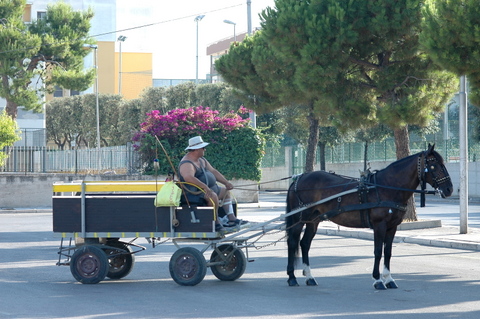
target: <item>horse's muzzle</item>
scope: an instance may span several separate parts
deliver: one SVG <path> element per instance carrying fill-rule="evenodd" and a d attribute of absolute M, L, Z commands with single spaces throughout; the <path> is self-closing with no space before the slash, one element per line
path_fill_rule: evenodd
<path fill-rule="evenodd" d="M 444 191 L 443 191 L 440 189 L 435 190 L 440 194 L 441 197 L 445 199 L 446 198 L 450 196 L 451 196 L 452 192 L 451 188 L 448 188 Z"/>

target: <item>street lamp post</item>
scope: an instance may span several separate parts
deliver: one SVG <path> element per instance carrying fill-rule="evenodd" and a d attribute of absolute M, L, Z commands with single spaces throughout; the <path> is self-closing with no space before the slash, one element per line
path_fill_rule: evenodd
<path fill-rule="evenodd" d="M 204 15 L 198 15 L 194 20 L 196 23 L 196 82 L 194 83 L 198 84 L 198 37 L 198 25 L 199 21 L 200 21 L 206 16 Z"/>
<path fill-rule="evenodd" d="M 251 35 L 252 33 L 252 28 L 251 9 L 251 0 L 247 0 L 247 31 L 248 35 Z M 254 128 L 256 128 L 256 115 L 255 111 L 252 110 L 249 115 L 249 116 L 251 120 L 251 126 Z"/>
<path fill-rule="evenodd" d="M 118 88 L 118 94 L 121 94 L 122 82 L 122 44 L 126 39 L 128 37 L 121 35 L 120 35 L 117 40 L 118 42 L 119 40 L 119 69 Z"/>
<path fill-rule="evenodd" d="M 236 43 L 236 23 L 229 20 L 225 20 L 222 22 L 233 25 L 234 27 L 234 43 Z"/>
<path fill-rule="evenodd" d="M 96 142 L 98 160 L 99 166 L 98 168 L 100 171 L 101 167 L 101 161 L 100 134 L 100 130 L 99 103 L 99 91 L 98 87 L 99 83 L 98 78 L 98 46 L 96 45 L 89 45 L 87 44 L 83 47 L 94 49 L 95 51 L 94 58 L 95 70 L 96 74 L 95 83 L 95 87 L 96 109 L 96 132 L 97 130 Z"/>

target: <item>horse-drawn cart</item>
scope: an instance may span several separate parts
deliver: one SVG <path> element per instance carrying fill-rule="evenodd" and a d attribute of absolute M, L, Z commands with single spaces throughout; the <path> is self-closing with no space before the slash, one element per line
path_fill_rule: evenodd
<path fill-rule="evenodd" d="M 429 145 L 427 150 L 401 159 L 378 171 L 370 172 L 358 179 L 320 171 L 308 173 L 295 177 L 287 192 L 286 213 L 266 222 L 248 226 L 244 229 L 239 228 L 227 235 L 215 232 L 215 211 L 209 207 L 154 207 L 154 198 L 162 183 L 148 182 L 81 182 L 69 184 L 54 184 L 54 193 L 63 195 L 53 197 L 53 228 L 62 238 L 58 265 L 69 265 L 73 276 L 82 283 L 98 283 L 106 277 L 114 279 L 126 276 L 132 269 L 135 254 L 145 248 L 122 239 L 144 237 L 150 239 L 154 245 L 163 238 L 170 238 L 178 249 L 171 258 L 169 268 L 172 277 L 179 285 L 195 285 L 202 281 L 206 273 L 206 268 L 210 267 L 215 276 L 221 280 L 232 281 L 241 277 L 245 271 L 249 248 L 256 244 L 247 241 L 275 229 L 285 229 L 287 234 L 288 258 L 287 272 L 289 286 L 298 285 L 294 272 L 294 264 L 297 253 L 301 249 L 307 286 L 317 284 L 311 273 L 308 253 L 319 223 L 324 220 L 330 220 L 341 226 L 374 229 L 374 265 L 372 274 L 375 289 L 398 288 L 390 273 L 390 261 L 392 254 L 392 245 L 397 228 L 405 216 L 407 202 L 415 192 L 420 193 L 424 203 L 424 194 L 438 192 L 444 199 L 453 193 L 453 185 L 440 154 L 434 151 L 434 145 Z M 192 242 L 205 244 L 203 249 L 181 246 Z M 205 260 L 203 253 L 209 248 L 213 249 L 209 261 Z M 71 239 L 67 248 L 63 244 L 64 238 L 74 238 L 74 246 Z M 380 274 L 380 261 L 383 254 L 384 268 Z M 426 183 L 431 185 L 436 191 L 426 191 Z M 65 262 L 60 261 L 62 256 L 67 257 Z M 285 219 L 285 223 L 275 223 Z M 243 252 L 243 247 L 247 253 L 247 258 Z M 74 195 L 65 196 L 67 192 Z"/>
<path fill-rule="evenodd" d="M 215 231 L 215 214 L 212 207 L 154 207 L 155 196 L 164 183 L 139 181 L 110 181 L 106 182 L 78 181 L 70 183 L 54 183 L 53 188 L 53 232 L 61 238 L 58 265 L 68 265 L 74 278 L 83 284 L 95 284 L 107 278 L 119 279 L 128 275 L 132 269 L 135 261 L 135 254 L 147 248 L 134 243 L 137 238 L 146 238 L 154 247 L 170 238 L 177 249 L 170 259 L 169 270 L 174 281 L 181 285 L 191 286 L 200 283 L 205 276 L 208 266 L 219 280 L 233 281 L 241 277 L 245 271 L 250 244 L 247 240 L 261 235 L 270 230 L 283 228 L 283 224 L 273 223 L 284 218 L 280 217 L 266 223 L 245 225 L 232 229 L 226 235 Z M 207 262 L 203 254 L 209 249 L 213 250 Z M 202 244 L 203 249 L 192 248 L 189 244 Z"/>

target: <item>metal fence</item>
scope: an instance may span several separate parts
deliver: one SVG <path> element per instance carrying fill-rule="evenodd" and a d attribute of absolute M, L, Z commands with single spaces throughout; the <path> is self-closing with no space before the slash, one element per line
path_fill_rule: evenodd
<path fill-rule="evenodd" d="M 27 146 L 6 148 L 4 150 L 9 156 L 4 165 L 0 167 L 0 171 L 6 172 L 45 173 L 64 173 L 85 174 L 114 172 L 117 174 L 133 174 L 138 173 L 140 166 L 138 154 L 131 145 L 122 146 L 106 147 L 99 149 L 83 149 L 61 150 L 50 147 L 25 147 Z"/>
<path fill-rule="evenodd" d="M 364 161 L 365 147 L 365 143 L 345 143 L 332 147 L 326 147 L 325 154 L 325 159 L 326 163 L 351 163 Z M 371 143 L 367 145 L 367 161 L 396 161 L 395 143 L 392 137 L 381 142 Z M 435 148 L 443 157 L 446 162 L 459 162 L 459 143 L 458 139 L 450 139 L 436 142 Z M 271 167 L 280 167 L 285 166 L 285 147 L 267 147 L 261 166 L 262 168 Z M 295 174 L 304 172 L 306 149 L 299 145 L 291 147 L 292 171 Z M 412 154 L 428 149 L 428 141 L 419 138 L 411 137 L 410 144 L 410 149 Z M 469 161 L 474 162 L 480 157 L 480 144 L 469 140 Z M 320 167 L 320 155 L 317 151 L 316 162 L 317 167 Z"/>
<path fill-rule="evenodd" d="M 10 155 L 4 166 L 0 166 L 0 171 L 7 172 L 13 172 L 64 173 L 85 174 L 113 172 L 120 174 L 136 174 L 140 172 L 142 167 L 138 154 L 131 145 L 124 146 L 106 147 L 99 149 L 82 149 L 60 150 L 52 147 L 18 146 L 2 150 Z M 363 162 L 364 158 L 365 144 L 361 143 L 345 143 L 334 147 L 327 147 L 325 153 L 326 163 L 344 163 Z M 380 142 L 368 144 L 367 155 L 367 161 L 394 161 L 396 157 L 394 140 L 390 138 Z M 267 147 L 261 167 L 280 167 L 285 166 L 286 160 L 285 147 Z M 459 162 L 459 144 L 457 139 L 451 139 L 446 141 L 440 141 L 436 143 L 436 149 L 444 158 L 446 162 Z M 294 174 L 304 172 L 306 150 L 301 146 L 292 146 L 292 167 Z M 410 145 L 412 154 L 426 149 L 429 143 L 422 139 L 411 138 Z M 480 155 L 480 144 L 470 141 L 469 152 L 469 161 L 474 162 Z M 316 166 L 320 166 L 320 156 L 317 151 Z"/>

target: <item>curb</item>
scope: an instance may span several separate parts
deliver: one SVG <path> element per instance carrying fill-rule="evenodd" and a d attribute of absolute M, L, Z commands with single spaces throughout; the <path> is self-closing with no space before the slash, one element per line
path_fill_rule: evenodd
<path fill-rule="evenodd" d="M 52 213 L 52 209 L 50 208 L 23 208 L 25 209 L 19 208 L 0 208 L 0 214 L 3 213 L 15 214 L 16 213 Z"/>
<path fill-rule="evenodd" d="M 470 250 L 480 250 L 480 244 L 478 241 L 460 240 L 453 238 L 447 238 L 453 235 L 438 235 L 434 238 L 422 237 L 421 235 L 411 234 L 404 235 L 397 232 L 393 243 L 403 243 L 414 244 L 437 247 Z M 334 236 L 338 236 L 365 239 L 374 241 L 373 230 L 367 229 L 363 230 L 353 229 L 340 229 L 338 226 L 336 229 L 332 227 L 319 226 L 317 232 L 319 234 Z"/>
<path fill-rule="evenodd" d="M 397 230 L 409 230 L 420 229 L 431 228 L 442 227 L 442 223 L 441 220 L 420 220 L 422 221 L 406 222 L 402 222 L 397 228 Z"/>

